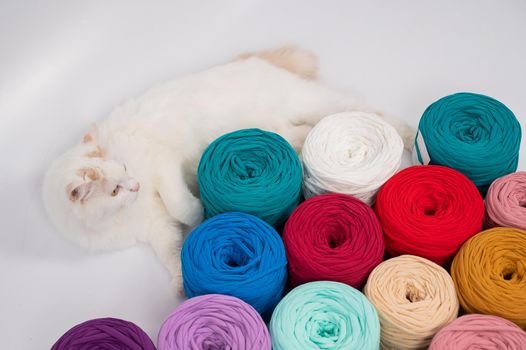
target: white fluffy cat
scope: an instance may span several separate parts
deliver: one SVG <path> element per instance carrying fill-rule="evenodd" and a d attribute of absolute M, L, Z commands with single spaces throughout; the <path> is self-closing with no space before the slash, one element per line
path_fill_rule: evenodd
<path fill-rule="evenodd" d="M 317 64 L 314 54 L 297 48 L 287 47 L 276 50 L 241 55 L 235 61 L 155 87 L 138 98 L 132 99 L 115 109 L 107 119 L 91 128 L 80 143 L 54 161 L 45 177 L 43 191 L 45 206 L 54 225 L 68 238 L 89 249 L 111 249 L 127 247 L 138 242 L 149 243 L 172 275 L 174 287 L 180 290 L 180 250 L 185 228 L 196 226 L 203 219 L 203 210 L 196 193 L 196 170 L 201 153 L 210 142 L 224 133 L 244 128 L 255 127 L 279 133 L 299 150 L 308 131 L 324 116 L 347 110 L 371 110 L 351 97 L 331 90 L 315 82 Z M 404 139 L 408 141 L 414 132 L 400 121 L 392 121 Z"/>

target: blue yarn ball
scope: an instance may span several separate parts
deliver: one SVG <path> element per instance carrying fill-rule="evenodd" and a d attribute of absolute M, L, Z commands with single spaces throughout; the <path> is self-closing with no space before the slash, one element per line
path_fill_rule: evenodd
<path fill-rule="evenodd" d="M 184 242 L 181 255 L 182 263 L 183 284 L 186 295 L 190 297 L 207 294 L 223 294 L 238 297 L 254 307 L 264 317 L 268 317 L 281 298 L 283 294 L 287 276 L 287 262 L 285 250 L 282 240 L 274 228 L 259 218 L 245 213 L 235 212 L 228 212 L 216 216 L 205 221 L 195 229 Z"/>
<path fill-rule="evenodd" d="M 200 195 L 205 211 L 205 217 L 211 217 L 220 213 L 232 211 L 245 212 L 256 216 L 278 228 L 288 217 L 292 211 L 299 203 L 301 197 L 302 171 L 300 160 L 291 145 L 283 138 L 277 134 L 257 129 L 243 129 L 226 134 L 213 141 L 205 150 L 200 160 L 197 173 Z"/>
<path fill-rule="evenodd" d="M 415 141 L 415 161 L 421 164 L 431 164 L 448 166 L 466 175 L 478 188 L 484 196 L 489 186 L 496 179 L 517 170 L 518 160 L 521 138 L 521 126 L 512 111 L 499 101 L 488 96 L 472 93 L 457 93 L 442 98 L 430 105 L 424 112 L 420 120 L 418 132 Z"/>

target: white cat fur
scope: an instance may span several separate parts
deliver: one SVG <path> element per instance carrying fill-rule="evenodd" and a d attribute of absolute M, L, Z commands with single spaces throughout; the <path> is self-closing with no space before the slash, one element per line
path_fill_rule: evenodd
<path fill-rule="evenodd" d="M 149 243 L 172 275 L 174 287 L 180 291 L 180 252 L 184 228 L 193 227 L 202 220 L 203 210 L 196 193 L 196 169 L 201 153 L 210 142 L 224 133 L 244 128 L 255 127 L 279 133 L 299 150 L 308 131 L 323 117 L 337 112 L 353 110 L 372 110 L 351 97 L 331 90 L 312 80 L 316 74 L 316 59 L 310 52 L 291 47 L 276 50 L 242 55 L 235 61 L 175 80 L 156 87 L 116 108 L 107 119 L 92 127 L 82 142 L 54 161 L 44 178 L 43 197 L 46 209 L 52 222 L 64 236 L 89 249 L 114 249 L 127 247 L 140 242 Z M 412 137 L 413 131 L 400 121 L 391 120 L 406 142 Z"/>

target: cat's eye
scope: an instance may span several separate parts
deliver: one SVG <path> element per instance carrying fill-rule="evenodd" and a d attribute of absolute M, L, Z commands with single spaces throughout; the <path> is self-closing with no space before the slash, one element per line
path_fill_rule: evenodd
<path fill-rule="evenodd" d="M 117 195 L 119 192 L 119 186 L 116 186 L 114 190 L 112 191 L 111 196 L 113 196 L 113 197 Z"/>

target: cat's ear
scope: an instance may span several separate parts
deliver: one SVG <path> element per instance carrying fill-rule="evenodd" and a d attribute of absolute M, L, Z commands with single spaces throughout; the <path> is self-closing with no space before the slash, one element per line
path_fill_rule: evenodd
<path fill-rule="evenodd" d="M 84 135 L 82 143 L 89 143 L 93 142 L 94 143 L 98 143 L 99 139 L 99 129 L 96 123 L 92 123 L 88 132 Z"/>
<path fill-rule="evenodd" d="M 67 186 L 67 190 L 69 197 L 70 201 L 75 202 L 83 202 L 90 198 L 93 193 L 95 192 L 96 186 L 95 182 L 90 181 L 85 183 L 84 183 L 75 187 L 71 184 Z"/>

